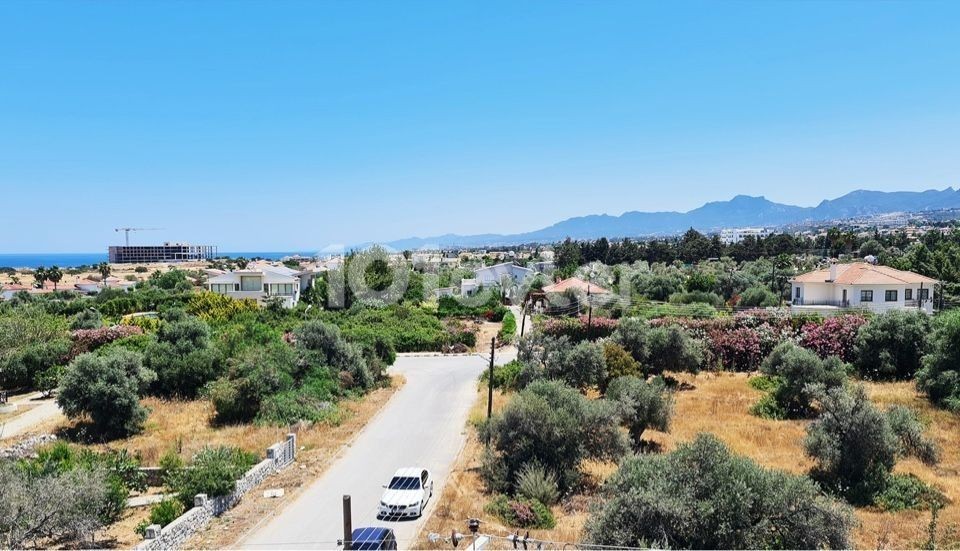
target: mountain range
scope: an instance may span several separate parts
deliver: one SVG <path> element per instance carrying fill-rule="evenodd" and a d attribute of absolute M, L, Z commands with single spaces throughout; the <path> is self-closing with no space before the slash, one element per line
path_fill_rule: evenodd
<path fill-rule="evenodd" d="M 666 236 L 676 234 L 691 228 L 706 232 L 727 228 L 748 227 L 779 227 L 810 222 L 818 222 L 898 212 L 919 212 L 960 207 L 960 191 L 949 187 L 943 190 L 930 190 L 919 192 L 888 192 L 861 190 L 854 191 L 832 200 L 824 200 L 815 207 L 802 207 L 773 202 L 762 196 L 738 195 L 727 201 L 711 202 L 687 212 L 626 212 L 618 216 L 603 214 L 569 218 L 542 229 L 516 234 L 443 235 L 430 237 L 416 237 L 396 240 L 384 244 L 396 250 L 414 250 L 424 248 L 477 247 L 557 242 L 566 238 L 583 239 Z"/>

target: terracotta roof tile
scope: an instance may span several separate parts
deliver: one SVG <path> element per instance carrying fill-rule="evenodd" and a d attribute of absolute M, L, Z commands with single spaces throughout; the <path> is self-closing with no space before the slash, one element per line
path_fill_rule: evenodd
<path fill-rule="evenodd" d="M 913 272 L 899 270 L 886 266 L 874 265 L 863 262 L 858 262 L 847 264 L 837 264 L 837 279 L 833 283 L 844 285 L 888 285 L 911 284 L 937 284 L 937 280 Z M 802 283 L 819 283 L 830 282 L 830 269 L 824 269 L 803 274 L 795 277 L 790 281 Z"/>
<path fill-rule="evenodd" d="M 547 293 L 561 293 L 571 289 L 576 289 L 587 293 L 588 287 L 588 283 L 578 278 L 572 277 L 551 285 L 545 286 L 542 290 Z M 608 290 L 595 284 L 589 284 L 589 289 L 591 294 L 610 294 Z"/>

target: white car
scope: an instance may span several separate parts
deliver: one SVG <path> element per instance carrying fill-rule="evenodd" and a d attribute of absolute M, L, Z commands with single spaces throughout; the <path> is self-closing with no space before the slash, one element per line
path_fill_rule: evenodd
<path fill-rule="evenodd" d="M 423 468 L 404 468 L 396 471 L 389 483 L 383 486 L 386 490 L 381 499 L 378 511 L 378 515 L 383 518 L 420 517 L 433 493 L 433 482 L 430 472 Z"/>

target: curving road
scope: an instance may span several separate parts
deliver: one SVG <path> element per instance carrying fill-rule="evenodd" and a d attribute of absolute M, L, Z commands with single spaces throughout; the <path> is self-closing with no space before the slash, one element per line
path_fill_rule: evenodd
<path fill-rule="evenodd" d="M 436 505 L 451 468 L 464 442 L 465 424 L 477 394 L 477 377 L 487 365 L 487 359 L 477 356 L 419 357 L 401 356 L 391 369 L 406 376 L 406 383 L 383 409 L 366 427 L 351 446 L 321 476 L 276 515 L 245 536 L 237 545 L 246 549 L 327 549 L 336 547 L 336 541 L 342 538 L 342 495 L 352 495 L 353 526 L 388 526 L 394 529 L 401 549 L 410 548 L 422 524 Z M 376 509 L 385 484 L 398 467 L 422 467 L 432 470 L 435 482 L 434 494 L 422 519 L 402 521 L 384 521 L 376 519 Z M 496 358 L 498 364 L 510 356 L 505 354 Z"/>

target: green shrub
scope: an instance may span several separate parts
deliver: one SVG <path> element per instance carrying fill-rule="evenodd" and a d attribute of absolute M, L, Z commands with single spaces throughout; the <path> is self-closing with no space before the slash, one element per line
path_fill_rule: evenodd
<path fill-rule="evenodd" d="M 168 477 L 167 483 L 185 508 L 193 507 L 195 495 L 203 493 L 212 498 L 227 495 L 235 489 L 235 482 L 257 461 L 256 456 L 233 447 L 220 446 L 205 448 L 195 454 L 189 467 L 179 470 Z"/>
<path fill-rule="evenodd" d="M 621 346 L 638 362 L 646 362 L 648 357 L 647 338 L 650 328 L 646 321 L 635 317 L 621 319 L 617 328 L 611 336 L 611 340 L 617 343 Z"/>
<path fill-rule="evenodd" d="M 600 385 L 606 378 L 606 365 L 602 346 L 596 343 L 586 342 L 581 342 L 571 348 L 560 362 L 548 365 L 547 376 L 553 378 L 565 381 L 569 385 L 582 390 Z"/>
<path fill-rule="evenodd" d="M 821 416 L 808 425 L 804 444 L 807 454 L 817 462 L 813 474 L 828 489 L 855 504 L 871 504 L 876 496 L 883 491 L 896 460 L 898 442 L 884 415 L 872 405 L 863 386 L 857 385 L 850 388 L 836 387 L 826 392 L 820 399 Z"/>
<path fill-rule="evenodd" d="M 512 499 L 504 495 L 498 495 L 485 507 L 485 511 L 489 514 L 497 517 L 510 527 L 541 529 L 551 529 L 555 527 L 555 519 L 550 509 L 538 501 L 524 498 Z"/>
<path fill-rule="evenodd" d="M 604 485 L 605 502 L 590 515 L 585 530 L 586 541 L 591 544 L 638 547 L 709 549 L 792 549 L 847 548 L 851 546 L 850 536 L 855 520 L 850 508 L 822 495 L 817 485 L 806 477 L 762 468 L 750 459 L 734 455 L 714 436 L 701 434 L 692 442 L 681 445 L 669 454 L 641 454 L 625 460 Z"/>
<path fill-rule="evenodd" d="M 648 368 L 647 372 L 657 374 L 665 371 L 678 371 L 697 372 L 703 361 L 703 349 L 695 339 L 691 338 L 687 331 L 676 325 L 669 325 L 650 329 L 647 334 L 647 357 L 643 364 Z"/>
<path fill-rule="evenodd" d="M 679 304 L 683 305 L 688 304 L 701 303 L 709 305 L 715 308 L 719 308 L 723 306 L 724 302 L 721 296 L 711 292 L 694 291 L 684 292 L 674 293 L 669 296 L 669 304 Z"/>
<path fill-rule="evenodd" d="M 763 392 L 771 392 L 776 390 L 781 384 L 779 380 L 775 377 L 764 375 L 758 375 L 760 376 L 751 377 L 748 382 L 750 387 Z"/>
<path fill-rule="evenodd" d="M 175 318 L 170 318 L 162 324 L 157 334 L 156 342 L 149 346 L 145 353 L 145 365 L 157 373 L 157 378 L 152 388 L 158 395 L 188 398 L 196 396 L 205 385 L 216 378 L 220 372 L 219 362 L 210 340 L 210 330 L 207 324 L 194 317 L 183 317 L 178 313 Z"/>
<path fill-rule="evenodd" d="M 517 390 L 520 375 L 524 367 L 523 363 L 517 360 L 513 360 L 505 364 L 494 367 L 493 373 L 494 377 L 493 384 L 494 388 L 506 390 Z M 482 384 L 488 384 L 490 373 L 487 368 L 481 373 L 480 380 Z"/>
<path fill-rule="evenodd" d="M 934 323 L 934 331 L 930 339 L 929 353 L 922 359 L 922 367 L 917 373 L 916 380 L 918 389 L 926 394 L 932 402 L 955 412 L 960 412 L 960 309 L 939 314 Z"/>
<path fill-rule="evenodd" d="M 779 406 L 791 417 L 807 416 L 812 410 L 813 401 L 817 393 L 842 385 L 846 377 L 846 367 L 838 358 L 831 356 L 823 360 L 813 352 L 787 341 L 780 344 L 764 359 L 761 368 L 764 374 L 777 378 L 780 383 L 772 393 Z"/>
<path fill-rule="evenodd" d="M 550 472 L 542 465 L 536 462 L 532 462 L 523 466 L 517 474 L 516 493 L 531 500 L 539 502 L 549 506 L 558 502 L 560 496 L 556 475 Z"/>
<path fill-rule="evenodd" d="M 326 401 L 316 397 L 303 389 L 295 389 L 278 393 L 267 397 L 263 400 L 256 418 L 257 423 L 272 425 L 287 425 L 302 421 L 316 422 L 329 418 L 337 413 L 336 406 L 330 401 Z"/>
<path fill-rule="evenodd" d="M 102 327 L 103 323 L 100 315 L 98 311 L 92 308 L 88 308 L 79 312 L 72 320 L 70 324 L 70 330 L 87 329 L 96 329 Z"/>
<path fill-rule="evenodd" d="M 155 379 L 155 374 L 143 366 L 140 354 L 117 348 L 100 354 L 86 353 L 76 358 L 66 369 L 62 377 L 57 397 L 57 403 L 68 417 L 76 418 L 88 415 L 92 422 L 92 430 L 99 435 L 110 438 L 127 436 L 141 431 L 148 412 L 139 402 L 140 393 Z"/>
<path fill-rule="evenodd" d="M 569 490 L 580 480 L 580 464 L 587 459 L 615 459 L 623 455 L 629 447 L 624 436 L 619 429 L 619 418 L 616 405 L 603 400 L 592 400 L 559 381 L 535 381 L 510 399 L 502 413 L 494 416 L 483 428 L 483 435 L 490 438 L 492 452 L 485 460 L 484 474 L 488 484 L 495 491 L 508 491 L 515 487 L 516 477 L 525 464 L 538 462 L 551 472 L 556 473 L 561 493 Z"/>
<path fill-rule="evenodd" d="M 268 397 L 282 391 L 291 389 L 294 385 L 293 372 L 297 360 L 295 352 L 288 345 L 276 343 L 269 347 L 258 347 L 247 350 L 228 370 L 226 375 L 210 384 L 206 392 L 214 405 L 217 421 L 225 423 L 238 422 L 248 422 L 254 419 L 260 411 L 261 405 Z"/>
<path fill-rule="evenodd" d="M 944 505 L 946 500 L 944 495 L 912 474 L 893 474 L 888 477 L 886 487 L 875 497 L 874 504 L 885 511 L 917 510 Z"/>
<path fill-rule="evenodd" d="M 925 429 L 913 410 L 904 406 L 894 406 L 885 413 L 886 420 L 897 439 L 898 447 L 898 455 L 902 457 L 912 456 L 917 458 L 930 466 L 939 462 L 941 450 L 938 445 L 924 434 Z"/>
<path fill-rule="evenodd" d="M 862 377 L 876 380 L 909 379 L 919 370 L 930 330 L 929 316 L 922 312 L 894 310 L 874 317 L 858 330 L 854 352 L 855 364 Z"/>
<path fill-rule="evenodd" d="M 152 506 L 148 520 L 145 520 L 138 524 L 135 530 L 137 534 L 144 536 L 146 532 L 147 527 L 155 524 L 163 527 L 169 524 L 178 518 L 186 510 L 183 504 L 180 500 L 172 499 L 165 499 Z"/>
<path fill-rule="evenodd" d="M 750 409 L 750 413 L 761 418 L 775 420 L 782 420 L 787 418 L 787 412 L 777 401 L 773 394 L 768 393 L 762 396 Z"/>
<path fill-rule="evenodd" d="M 778 306 L 780 302 L 780 298 L 766 287 L 750 287 L 742 292 L 739 296 L 739 300 L 736 306 L 747 307 L 771 307 Z"/>
<path fill-rule="evenodd" d="M 502 320 L 502 325 L 497 337 L 502 343 L 511 343 L 516 335 L 517 327 L 515 316 L 508 309 Z"/>
<path fill-rule="evenodd" d="M 632 357 L 630 353 L 621 346 L 612 340 L 608 340 L 603 343 L 603 351 L 606 368 L 606 374 L 608 380 L 604 381 L 603 390 L 609 383 L 609 379 L 615 379 L 622 376 L 634 376 L 642 374 L 642 368 L 639 362 Z"/>
<path fill-rule="evenodd" d="M 23 305 L 0 312 L 0 388 L 8 389 L 29 388 L 37 375 L 56 365 L 63 365 L 71 347 L 66 319 L 60 316 L 47 313 L 41 306 Z"/>

